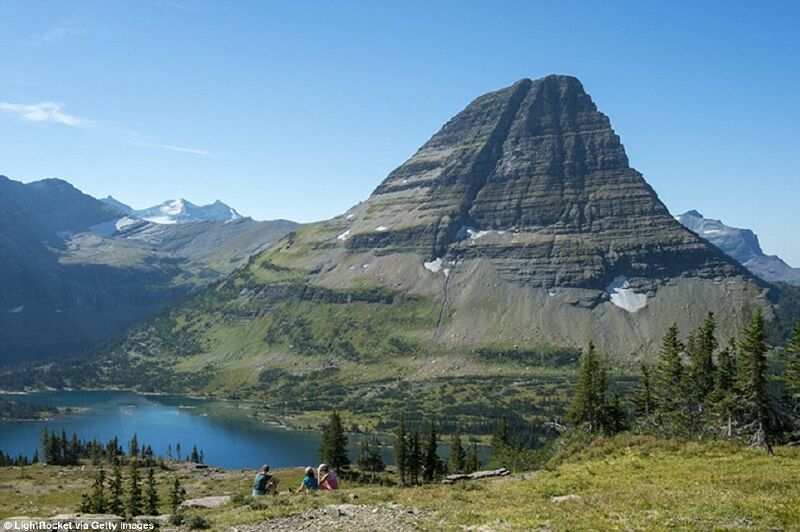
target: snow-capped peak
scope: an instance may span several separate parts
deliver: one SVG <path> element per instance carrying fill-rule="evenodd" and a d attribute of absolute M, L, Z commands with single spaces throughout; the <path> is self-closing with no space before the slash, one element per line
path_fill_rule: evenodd
<path fill-rule="evenodd" d="M 198 206 L 183 198 L 172 200 L 168 200 L 156 206 L 139 210 L 135 210 L 109 196 L 102 200 L 106 203 L 113 205 L 133 217 L 159 224 L 175 224 L 208 221 L 225 221 L 239 219 L 243 217 L 233 208 L 218 200 L 211 204 Z M 122 209 L 126 206 L 128 210 Z"/>

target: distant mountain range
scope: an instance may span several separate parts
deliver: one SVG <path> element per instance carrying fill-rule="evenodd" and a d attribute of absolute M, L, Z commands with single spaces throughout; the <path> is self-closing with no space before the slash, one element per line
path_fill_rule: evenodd
<path fill-rule="evenodd" d="M 108 196 L 100 201 L 115 207 L 129 216 L 159 224 L 178 224 L 208 221 L 229 221 L 243 218 L 235 209 L 218 200 L 211 204 L 200 206 L 194 204 L 184 199 L 168 200 L 159 205 L 144 209 L 136 210 L 112 197 Z"/>
<path fill-rule="evenodd" d="M 121 333 L 132 323 L 151 315 L 165 305 L 229 273 L 297 227 L 296 223 L 284 220 L 258 222 L 242 216 L 220 202 L 201 208 L 184 201 L 164 203 L 160 223 L 148 222 L 124 204 L 98 200 L 81 192 L 66 181 L 52 178 L 26 184 L 0 176 L 0 346 L 0 363 L 49 355 L 63 355 L 84 350 Z"/>
<path fill-rule="evenodd" d="M 675 217 L 680 223 L 717 247 L 744 266 L 754 274 L 763 279 L 770 282 L 783 282 L 796 286 L 800 286 L 800 268 L 793 268 L 776 255 L 766 255 L 761 248 L 757 235 L 750 229 L 738 228 L 725 225 L 719 220 L 706 218 L 696 210 L 691 210 Z"/>

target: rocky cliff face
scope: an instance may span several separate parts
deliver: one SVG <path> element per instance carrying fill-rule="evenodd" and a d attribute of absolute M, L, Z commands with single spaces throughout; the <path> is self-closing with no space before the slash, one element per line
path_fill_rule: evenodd
<path fill-rule="evenodd" d="M 687 276 L 710 279 L 743 275 L 742 268 L 677 223 L 642 176 L 630 167 L 623 147 L 605 115 L 600 113 L 577 79 L 564 76 L 550 76 L 536 81 L 522 80 L 505 89 L 479 97 L 435 134 L 413 157 L 390 174 L 365 203 L 353 213 L 342 240 L 349 250 L 373 250 L 377 253 L 414 252 L 431 261 L 485 258 L 507 282 L 544 288 L 565 287 L 603 288 L 620 275 L 650 287 L 669 278 Z"/>

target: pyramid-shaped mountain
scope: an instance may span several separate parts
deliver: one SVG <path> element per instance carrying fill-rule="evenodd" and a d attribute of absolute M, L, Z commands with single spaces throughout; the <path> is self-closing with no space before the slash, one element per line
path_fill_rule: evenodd
<path fill-rule="evenodd" d="M 478 98 L 434 135 L 413 157 L 390 174 L 358 212 L 345 238 L 350 250 L 372 249 L 379 253 L 411 251 L 430 258 L 487 258 L 506 281 L 547 288 L 563 286 L 602 288 L 617 276 L 653 280 L 686 275 L 709 278 L 742 274 L 740 268 L 675 222 L 641 175 L 630 167 L 623 147 L 606 116 L 600 113 L 577 79 L 565 76 L 550 76 L 536 81 L 522 80 L 505 89 Z"/>
<path fill-rule="evenodd" d="M 651 356 L 668 327 L 675 322 L 686 332 L 698 326 L 709 310 L 716 314 L 721 338 L 738 332 L 756 305 L 763 305 L 771 317 L 766 285 L 730 258 L 676 221 L 641 175 L 630 167 L 621 141 L 575 77 L 551 76 L 537 80 L 523 80 L 473 101 L 382 182 L 368 199 L 333 219 L 300 228 L 214 288 L 169 311 L 156 322 L 135 331 L 115 350 L 116 355 L 160 361 L 160 379 L 168 367 L 208 367 L 206 390 L 244 380 L 259 387 L 258 375 L 309 375 L 321 369 L 351 370 L 352 379 L 372 363 L 371 378 L 388 378 L 398 374 L 430 376 L 443 371 L 484 375 L 499 358 L 521 364 L 545 345 L 578 349 L 592 341 L 612 357 Z M 173 351 L 178 337 L 179 358 Z"/>

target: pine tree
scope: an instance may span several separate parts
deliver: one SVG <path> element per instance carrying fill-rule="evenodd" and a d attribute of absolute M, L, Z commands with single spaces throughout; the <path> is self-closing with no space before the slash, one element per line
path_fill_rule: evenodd
<path fill-rule="evenodd" d="M 583 427 L 590 433 L 594 433 L 608 430 L 612 425 L 610 420 L 607 399 L 607 381 L 605 365 L 601 363 L 595 352 L 594 344 L 590 342 L 588 348 L 582 355 L 578 383 L 575 390 L 573 398 L 567 412 L 567 418 L 573 425 Z"/>
<path fill-rule="evenodd" d="M 114 465 L 113 472 L 109 485 L 110 497 L 108 506 L 111 513 L 115 515 L 122 515 L 123 511 L 123 482 L 121 469 L 119 465 Z"/>
<path fill-rule="evenodd" d="M 139 455 L 138 440 L 136 433 L 134 433 L 130 441 L 129 448 L 129 455 L 131 458 L 135 458 Z"/>
<path fill-rule="evenodd" d="M 633 401 L 636 415 L 643 418 L 650 417 L 654 407 L 654 402 L 650 368 L 643 363 L 640 367 L 640 378 L 636 388 Z"/>
<path fill-rule="evenodd" d="M 479 456 L 478 447 L 476 443 L 472 443 L 468 448 L 466 455 L 465 462 L 465 473 L 472 473 L 479 470 L 481 465 Z"/>
<path fill-rule="evenodd" d="M 770 402 L 766 387 L 766 380 L 765 376 L 767 367 L 766 356 L 768 350 L 761 307 L 757 307 L 750 324 L 744 330 L 742 339 L 739 344 L 740 350 L 736 381 L 736 387 L 739 404 L 745 425 L 754 427 L 756 431 L 751 441 L 752 445 L 763 446 L 769 455 L 773 454 L 770 442 L 769 426 Z"/>
<path fill-rule="evenodd" d="M 366 437 L 360 442 L 356 461 L 358 466 L 362 471 L 374 473 L 383 471 L 385 468 L 385 464 L 381 456 L 378 444 L 370 437 Z"/>
<path fill-rule="evenodd" d="M 450 451 L 448 458 L 448 472 L 452 474 L 463 472 L 465 465 L 465 453 L 462 444 L 460 432 L 458 429 L 453 438 Z"/>
<path fill-rule="evenodd" d="M 185 492 L 180 483 L 178 478 L 176 477 L 174 481 L 173 486 L 170 492 L 170 505 L 173 512 L 177 511 L 180 505 L 184 499 Z"/>
<path fill-rule="evenodd" d="M 328 423 L 324 424 L 322 428 L 322 435 L 321 444 L 318 452 L 320 459 L 330 467 L 340 473 L 342 469 L 350 464 L 349 456 L 347 451 L 348 439 L 343 427 L 340 415 L 337 411 L 333 411 L 330 416 Z"/>
<path fill-rule="evenodd" d="M 673 324 L 662 339 L 657 367 L 654 382 L 654 389 L 657 408 L 657 419 L 670 433 L 685 432 L 687 421 L 684 409 L 686 395 L 685 390 L 685 373 L 681 357 L 682 345 L 678 337 L 679 333 L 677 324 Z"/>
<path fill-rule="evenodd" d="M 148 468 L 146 492 L 145 493 L 145 510 L 148 515 L 158 515 L 158 510 L 159 500 L 156 488 L 156 483 L 153 468 Z"/>
<path fill-rule="evenodd" d="M 172 445 L 170 444 L 169 443 L 167 449 L 166 453 L 168 460 L 170 460 L 171 461 L 173 457 L 172 449 Z"/>
<path fill-rule="evenodd" d="M 426 442 L 424 460 L 424 480 L 427 482 L 433 482 L 439 475 L 443 468 L 443 464 L 438 452 L 438 440 L 435 422 L 430 421 Z"/>
<path fill-rule="evenodd" d="M 501 416 L 494 431 L 491 441 L 489 457 L 489 463 L 499 467 L 504 465 L 507 452 L 511 445 L 508 420 L 506 416 Z"/>
<path fill-rule="evenodd" d="M 420 435 L 418 430 L 414 430 L 410 435 L 408 442 L 408 474 L 412 484 L 417 484 L 419 480 L 419 476 L 421 472 L 423 463 L 423 458 L 420 440 Z"/>
<path fill-rule="evenodd" d="M 176 457 L 177 461 L 180 461 L 181 459 L 181 445 L 178 441 L 175 448 L 176 452 Z"/>
<path fill-rule="evenodd" d="M 138 467 L 138 463 L 133 459 L 130 464 L 130 475 L 127 506 L 126 511 L 130 517 L 136 516 L 142 514 L 142 499 L 141 480 Z"/>
<path fill-rule="evenodd" d="M 196 445 L 194 445 L 193 444 L 189 462 L 199 463 L 199 454 Z"/>
<path fill-rule="evenodd" d="M 405 426 L 405 421 L 402 415 L 395 433 L 394 452 L 394 457 L 395 465 L 400 476 L 400 484 L 405 486 L 408 469 L 408 438 Z"/>
<path fill-rule="evenodd" d="M 73 433 L 70 443 L 69 448 L 69 459 L 68 464 L 75 465 L 79 464 L 82 452 L 82 446 L 80 442 L 76 433 Z"/>
<path fill-rule="evenodd" d="M 784 384 L 792 395 L 796 402 L 800 402 L 800 319 L 796 319 L 792 335 L 786 345 L 786 365 L 785 370 L 781 379 Z"/>
<path fill-rule="evenodd" d="M 737 373 L 735 356 L 736 350 L 735 340 L 731 339 L 728 346 L 718 353 L 714 381 L 714 388 L 709 396 L 710 407 L 715 414 L 724 421 L 724 435 L 730 438 L 733 434 L 733 419 L 736 409 L 736 395 L 734 387 Z"/>
<path fill-rule="evenodd" d="M 39 446 L 42 452 L 42 459 L 45 464 L 52 463 L 52 457 L 50 454 L 50 437 L 49 432 L 47 427 L 45 426 L 41 434 Z"/>
<path fill-rule="evenodd" d="M 34 464 L 39 463 L 39 453 L 38 449 L 35 449 L 32 459 L 31 463 Z"/>
<path fill-rule="evenodd" d="M 702 326 L 697 333 L 697 339 L 694 352 L 692 352 L 693 372 L 693 384 L 696 388 L 701 401 L 705 401 L 706 397 L 710 394 L 714 386 L 714 375 L 715 371 L 713 359 L 713 356 L 719 345 L 716 336 L 716 324 L 713 312 L 709 312 Z"/>
<path fill-rule="evenodd" d="M 93 486 L 92 492 L 88 499 L 88 503 L 87 512 L 99 514 L 106 513 L 107 509 L 107 503 L 105 495 L 105 471 L 101 468 L 97 472 Z"/>

